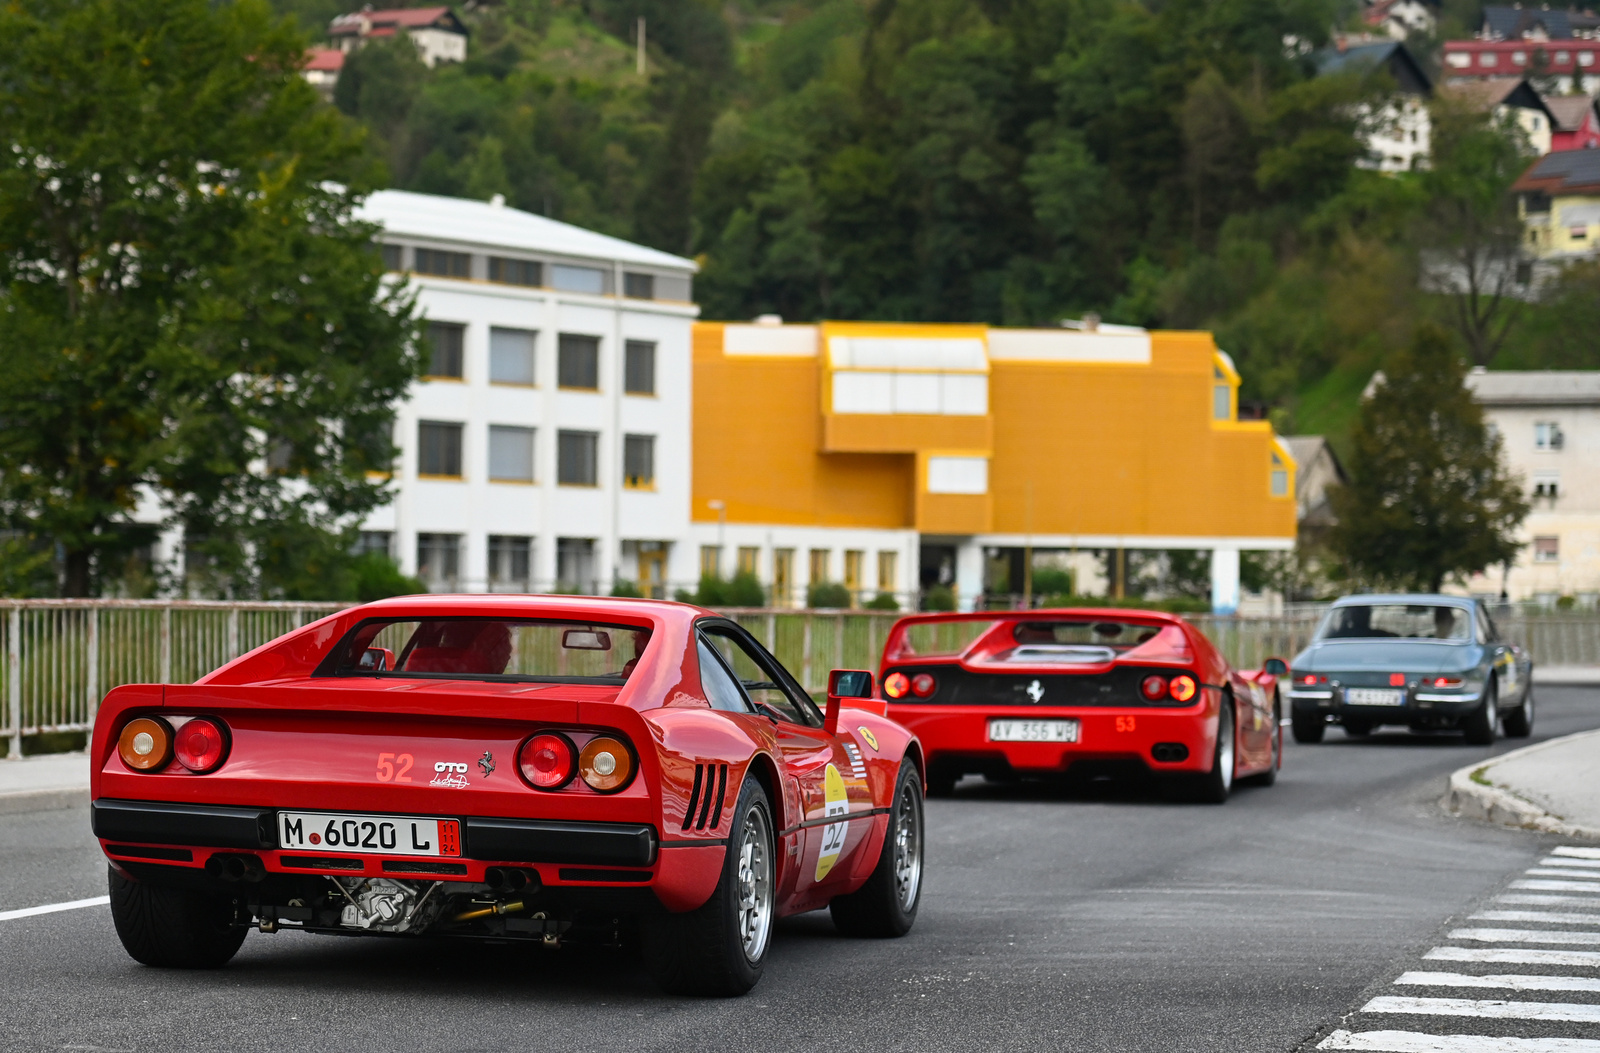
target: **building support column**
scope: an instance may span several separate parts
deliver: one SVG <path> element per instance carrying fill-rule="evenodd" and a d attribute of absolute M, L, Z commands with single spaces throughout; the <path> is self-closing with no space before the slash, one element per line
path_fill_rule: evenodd
<path fill-rule="evenodd" d="M 955 586 L 958 610 L 967 613 L 975 609 L 974 601 L 983 591 L 984 556 L 982 547 L 969 538 L 958 546 L 956 552 L 956 579 Z"/>
<path fill-rule="evenodd" d="M 1213 613 L 1232 614 L 1238 609 L 1240 597 L 1240 551 L 1236 548 L 1219 548 L 1212 551 L 1211 566 L 1211 600 Z"/>

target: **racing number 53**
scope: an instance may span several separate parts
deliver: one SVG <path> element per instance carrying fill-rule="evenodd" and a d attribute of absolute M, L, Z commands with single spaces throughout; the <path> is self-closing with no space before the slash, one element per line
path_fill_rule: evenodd
<path fill-rule="evenodd" d="M 399 782 L 408 783 L 412 781 L 408 773 L 413 765 L 414 759 L 410 753 L 379 753 L 377 763 L 376 779 L 381 782 Z"/>
<path fill-rule="evenodd" d="M 1117 716 L 1114 723 L 1115 729 L 1118 733 L 1132 732 L 1136 730 L 1136 718 L 1132 716 Z"/>

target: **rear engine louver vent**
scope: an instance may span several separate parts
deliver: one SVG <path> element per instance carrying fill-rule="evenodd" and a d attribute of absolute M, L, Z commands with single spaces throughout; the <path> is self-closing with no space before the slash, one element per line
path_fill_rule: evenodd
<path fill-rule="evenodd" d="M 693 783 L 681 829 L 686 831 L 692 827 L 698 830 L 710 829 L 714 830 L 718 828 L 725 798 L 728 768 L 727 764 L 697 764 Z"/>

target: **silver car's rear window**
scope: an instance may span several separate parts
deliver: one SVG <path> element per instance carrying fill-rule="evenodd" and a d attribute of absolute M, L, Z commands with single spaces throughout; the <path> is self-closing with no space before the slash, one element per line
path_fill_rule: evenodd
<path fill-rule="evenodd" d="M 1467 608 L 1438 604 L 1354 604 L 1335 607 L 1327 613 L 1316 635 L 1316 640 L 1399 638 L 1464 641 L 1471 639 L 1471 613 Z"/>

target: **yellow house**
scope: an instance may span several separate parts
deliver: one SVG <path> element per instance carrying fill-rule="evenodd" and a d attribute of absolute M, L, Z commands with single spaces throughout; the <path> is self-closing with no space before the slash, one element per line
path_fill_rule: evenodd
<path fill-rule="evenodd" d="M 1574 149 L 1550 153 L 1536 161 L 1513 185 L 1512 190 L 1518 194 L 1518 208 L 1525 224 L 1527 252 L 1542 259 L 1558 262 L 1594 256 L 1600 237 L 1600 150 Z"/>
<path fill-rule="evenodd" d="M 697 323 L 694 330 L 693 513 L 705 571 L 751 570 L 784 599 L 800 600 L 811 581 L 841 581 L 855 591 L 908 593 L 936 582 L 950 583 L 964 608 L 983 590 L 985 564 L 1019 557 L 1023 550 L 1211 549 L 1214 606 L 1227 611 L 1237 605 L 1239 550 L 1292 548 L 1296 529 L 1294 460 L 1266 422 L 1237 420 L 1238 374 L 1208 332 L 1157 332 L 1106 325 L 1087 330 L 841 322 L 773 324 Z"/>

